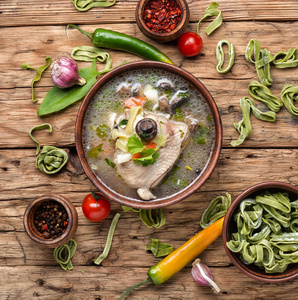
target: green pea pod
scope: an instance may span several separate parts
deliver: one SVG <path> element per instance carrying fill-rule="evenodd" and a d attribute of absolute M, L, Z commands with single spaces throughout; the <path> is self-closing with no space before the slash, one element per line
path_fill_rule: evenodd
<path fill-rule="evenodd" d="M 73 269 L 73 265 L 72 264 L 71 259 L 75 253 L 77 246 L 77 244 L 74 239 L 71 239 L 69 242 L 64 245 L 55 248 L 54 251 L 53 256 L 54 254 L 54 258 L 59 264 L 63 270 L 69 270 Z"/>
<path fill-rule="evenodd" d="M 167 56 L 157 49 L 151 45 L 141 40 L 131 36 L 118 32 L 110 30 L 99 28 L 95 30 L 93 34 L 87 32 L 75 25 L 69 24 L 66 28 L 71 27 L 75 28 L 79 31 L 84 34 L 91 39 L 94 46 L 101 48 L 105 48 L 124 51 L 130 53 L 134 54 L 139 56 L 150 60 L 159 61 L 171 64 L 174 64 Z"/>
<path fill-rule="evenodd" d="M 218 42 L 216 49 L 216 54 L 217 64 L 216 68 L 218 72 L 218 73 L 225 74 L 230 71 L 234 63 L 235 57 L 235 48 L 233 44 L 226 40 L 222 40 Z M 228 66 L 223 71 L 222 67 L 224 63 L 224 55 L 223 46 L 225 43 L 228 47 Z"/>
<path fill-rule="evenodd" d="M 173 252 L 173 246 L 169 244 L 165 243 L 160 243 L 158 239 L 152 239 L 152 242 L 147 245 L 145 249 L 148 251 L 151 251 L 154 256 L 157 257 L 161 257 L 166 256 L 171 253 Z"/>
<path fill-rule="evenodd" d="M 248 61 L 255 64 L 256 69 L 259 79 L 262 85 L 269 86 L 272 84 L 272 79 L 270 73 L 270 63 L 274 58 L 267 49 L 261 49 L 261 46 L 259 41 L 254 40 L 250 40 L 250 41 L 247 46 L 246 50 L 245 57 Z"/>
<path fill-rule="evenodd" d="M 88 46 L 80 46 L 72 49 L 71 53 L 71 57 L 76 60 L 81 61 L 93 62 L 94 60 L 95 59 L 102 63 L 106 61 L 105 69 L 103 70 L 110 70 L 112 67 L 112 60 L 108 52 L 102 49 L 96 47 Z"/>
<path fill-rule="evenodd" d="M 44 146 L 42 150 L 38 156 L 37 155 L 36 163 L 36 167 L 41 171 L 44 173 L 49 174 L 53 174 L 59 172 L 66 163 L 67 163 L 68 157 L 67 153 L 62 149 L 57 148 L 52 146 Z"/>
<path fill-rule="evenodd" d="M 45 124 L 35 126 L 30 129 L 29 131 L 29 135 L 32 140 L 36 143 L 36 154 L 37 156 L 40 151 L 40 144 L 37 140 L 33 135 L 33 132 L 37 130 L 38 131 L 46 129 L 48 129 L 45 131 L 51 133 L 52 131 L 52 126 L 48 123 L 43 123 Z"/>
<path fill-rule="evenodd" d="M 72 2 L 76 9 L 83 12 L 95 7 L 109 7 L 115 4 L 116 0 L 112 1 L 102 0 L 72 0 Z"/>
<path fill-rule="evenodd" d="M 237 123 L 234 123 L 234 126 L 239 133 L 240 135 L 238 139 L 238 140 L 230 142 L 232 146 L 235 147 L 243 143 L 246 138 L 251 134 L 252 130 L 250 119 L 250 112 L 251 106 L 247 98 L 250 99 L 247 97 L 243 97 L 245 98 L 240 99 L 240 104 L 243 116 L 242 120 Z"/>
<path fill-rule="evenodd" d="M 204 15 L 203 16 L 199 21 L 197 25 L 197 34 L 201 34 L 199 32 L 200 27 L 200 23 L 204 20 L 210 17 L 215 16 L 217 16 L 205 30 L 208 35 L 209 35 L 222 24 L 222 15 L 220 10 L 216 8 L 220 5 L 216 2 L 212 2 L 206 10 Z"/>
<path fill-rule="evenodd" d="M 51 57 L 47 57 L 45 58 L 46 64 L 38 67 L 36 71 L 36 74 L 31 83 L 32 95 L 32 100 L 33 102 L 37 102 L 38 100 L 35 95 L 34 87 L 34 83 L 39 81 L 41 78 L 43 72 L 48 68 L 51 63 L 52 59 Z"/>
<path fill-rule="evenodd" d="M 298 49 L 296 48 L 292 48 L 288 50 L 288 52 L 281 51 L 279 52 L 274 56 L 273 63 L 276 68 L 282 68 L 297 67 L 298 65 Z"/>
<path fill-rule="evenodd" d="M 278 98 L 273 95 L 269 89 L 269 88 L 264 85 L 260 84 L 258 81 L 254 81 L 249 84 L 248 90 L 251 96 L 267 105 L 269 109 L 275 112 L 278 112 L 283 105 L 282 101 Z"/>
<path fill-rule="evenodd" d="M 281 98 L 285 106 L 289 112 L 295 116 L 298 116 L 298 106 L 297 108 L 294 104 L 294 100 L 297 104 L 298 102 L 298 86 L 295 86 L 290 84 L 286 84 L 282 89 L 281 94 Z"/>
<path fill-rule="evenodd" d="M 231 204 L 231 195 L 227 193 L 226 192 L 226 196 L 218 196 L 211 201 L 208 207 L 204 212 L 200 221 L 200 225 L 203 229 L 207 227 L 225 215 L 228 209 Z"/>

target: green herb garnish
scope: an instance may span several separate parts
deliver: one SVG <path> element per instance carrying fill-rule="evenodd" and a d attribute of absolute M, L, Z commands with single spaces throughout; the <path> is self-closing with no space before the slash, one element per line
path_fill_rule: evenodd
<path fill-rule="evenodd" d="M 144 148 L 144 146 L 142 142 L 137 136 L 135 133 L 128 138 L 127 147 L 128 147 L 128 151 L 132 154 L 138 153 L 142 151 Z"/>
<path fill-rule="evenodd" d="M 106 163 L 113 168 L 115 168 L 116 164 L 107 158 L 105 158 Z"/>
<path fill-rule="evenodd" d="M 171 182 L 176 186 L 178 187 L 185 188 L 188 184 L 186 180 L 185 179 L 181 179 L 176 176 L 175 176 L 171 178 L 170 177 Z"/>
<path fill-rule="evenodd" d="M 128 119 L 122 119 L 118 124 L 119 127 L 126 126 L 128 122 Z"/>
<path fill-rule="evenodd" d="M 96 129 L 96 135 L 101 138 L 105 137 L 106 136 L 109 129 L 110 128 L 106 125 L 104 124 L 99 125 Z"/>
<path fill-rule="evenodd" d="M 93 158 L 97 158 L 100 153 L 100 152 L 104 151 L 102 149 L 102 145 L 104 144 L 99 144 L 99 145 L 94 147 L 87 152 L 87 154 L 88 156 Z"/>
<path fill-rule="evenodd" d="M 121 102 L 119 101 L 115 101 L 113 106 L 113 110 L 118 113 L 121 113 L 122 107 Z"/>
<path fill-rule="evenodd" d="M 179 107 L 175 109 L 175 113 L 174 118 L 177 120 L 184 119 L 184 114 L 181 108 Z"/>
<path fill-rule="evenodd" d="M 195 143 L 198 144 L 205 144 L 206 143 L 206 139 L 205 138 L 201 136 L 198 136 L 194 138 Z"/>

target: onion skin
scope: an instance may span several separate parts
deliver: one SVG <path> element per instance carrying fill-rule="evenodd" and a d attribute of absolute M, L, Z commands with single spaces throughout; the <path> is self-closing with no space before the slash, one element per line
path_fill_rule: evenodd
<path fill-rule="evenodd" d="M 52 80 L 55 85 L 56 86 L 63 89 L 66 88 L 70 87 L 76 84 L 83 85 L 87 82 L 86 81 L 85 79 L 79 76 L 76 62 L 71 58 L 66 56 L 62 56 L 54 61 L 52 71 Z"/>

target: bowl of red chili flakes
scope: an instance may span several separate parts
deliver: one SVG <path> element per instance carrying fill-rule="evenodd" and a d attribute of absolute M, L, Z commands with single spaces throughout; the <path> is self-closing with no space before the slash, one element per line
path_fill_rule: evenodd
<path fill-rule="evenodd" d="M 189 22 L 189 8 L 187 2 L 184 0 L 140 0 L 136 10 L 136 22 L 141 32 L 146 36 L 154 40 L 161 42 L 167 42 L 172 41 L 178 38 L 185 30 Z"/>

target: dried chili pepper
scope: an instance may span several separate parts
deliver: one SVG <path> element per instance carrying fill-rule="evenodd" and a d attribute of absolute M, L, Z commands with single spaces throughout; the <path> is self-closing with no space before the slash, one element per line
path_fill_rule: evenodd
<path fill-rule="evenodd" d="M 149 28 L 153 31 L 161 33 L 169 32 L 175 29 L 180 21 L 182 12 L 181 9 L 175 0 L 150 0 L 146 5 L 144 9 L 143 16 L 145 22 L 148 28 Z"/>

